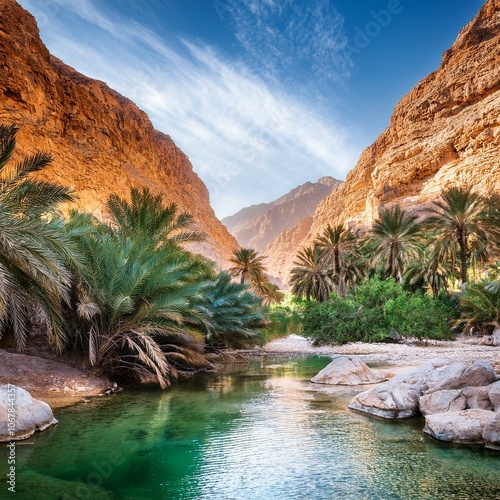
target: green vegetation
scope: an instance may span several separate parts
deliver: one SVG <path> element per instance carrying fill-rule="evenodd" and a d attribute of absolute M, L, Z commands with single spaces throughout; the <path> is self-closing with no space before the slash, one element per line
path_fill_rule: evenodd
<path fill-rule="evenodd" d="M 302 323 L 303 313 L 306 306 L 306 302 L 289 294 L 279 305 L 275 305 L 271 307 L 268 317 L 268 322 L 265 329 L 262 330 L 261 334 L 263 343 L 292 334 L 302 334 Z"/>
<path fill-rule="evenodd" d="M 319 304 L 310 303 L 304 312 L 303 321 L 303 334 L 313 339 L 315 344 L 341 344 L 354 341 L 377 342 L 390 342 L 405 337 L 415 337 L 419 339 L 442 339 L 450 337 L 450 329 L 446 321 L 454 314 L 452 308 L 443 302 L 421 293 L 414 294 L 406 291 L 392 278 L 383 281 L 376 277 L 358 286 L 355 294 L 342 298 L 332 295 L 330 301 Z"/>
<path fill-rule="evenodd" d="M 24 350 L 34 330 L 42 331 L 56 350 L 72 349 L 86 362 L 115 380 L 132 382 L 155 380 L 165 388 L 180 372 L 210 367 L 215 350 L 247 348 L 279 336 L 303 332 L 318 344 L 357 341 L 394 341 L 406 336 L 421 339 L 448 338 L 452 324 L 463 331 L 489 333 L 500 324 L 500 274 L 498 262 L 492 264 L 500 249 L 500 200 L 495 196 L 484 198 L 467 189 L 448 188 L 434 205 L 429 216 L 408 213 L 396 206 L 383 212 L 364 238 L 342 225 L 328 226 L 312 245 L 300 251 L 291 274 L 291 292 L 296 296 L 283 302 L 284 295 L 265 273 L 264 257 L 248 247 L 235 251 L 229 272 L 217 272 L 214 263 L 185 249 L 183 244 L 204 239 L 204 235 L 193 229 L 193 218 L 146 189 L 132 189 L 128 200 L 112 195 L 108 201 L 109 221 L 103 222 L 86 213 L 72 211 L 64 218 L 58 207 L 75 199 L 68 188 L 31 178 L 32 173 L 40 172 L 52 160 L 48 154 L 39 153 L 11 166 L 17 128 L 0 125 L 0 341 Z M 454 285 L 462 285 L 461 295 L 450 293 Z"/>
<path fill-rule="evenodd" d="M 17 127 L 0 125 L 0 332 L 11 339 L 20 350 L 26 346 L 32 324 L 32 318 L 38 315 L 45 326 L 51 341 L 59 351 L 63 348 L 66 336 L 64 320 L 61 313 L 62 304 L 68 303 L 71 283 L 71 274 L 66 264 L 75 259 L 70 242 L 62 229 L 62 223 L 57 208 L 58 203 L 73 200 L 70 190 L 54 184 L 31 179 L 30 174 L 43 170 L 51 161 L 51 156 L 40 152 L 15 165 L 9 161 L 15 148 Z"/>
<path fill-rule="evenodd" d="M 371 266 L 380 270 L 382 278 L 393 278 L 400 284 L 403 280 L 403 273 L 409 263 L 414 259 L 417 250 L 421 241 L 420 233 L 421 229 L 417 222 L 417 217 L 413 215 L 408 214 L 398 206 L 391 209 L 382 211 L 379 220 L 375 221 L 371 230 L 369 238 L 366 243 L 369 253 L 371 261 Z"/>
<path fill-rule="evenodd" d="M 404 337 L 415 337 L 419 339 L 434 339 L 447 338 L 454 324 L 454 331 L 473 332 L 489 332 L 499 324 L 500 306 L 497 295 L 500 290 L 498 265 L 487 264 L 498 257 L 500 249 L 500 202 L 498 196 L 483 197 L 467 188 L 451 188 L 444 191 L 441 198 L 425 213 L 407 213 L 398 206 L 381 210 L 380 216 L 364 238 L 341 225 L 329 227 L 316 239 L 313 245 L 298 252 L 290 277 L 291 290 L 298 297 L 316 300 L 316 304 L 309 303 L 303 315 L 303 333 L 318 343 L 341 343 L 353 341 L 390 341 Z M 462 295 L 458 301 L 457 291 L 452 289 L 461 284 Z M 473 283 L 486 275 L 489 283 Z"/>
<path fill-rule="evenodd" d="M 468 276 L 468 269 L 478 267 L 487 263 L 489 258 L 497 253 L 500 243 L 500 199 L 496 194 L 489 197 L 483 197 L 468 188 L 449 188 L 442 193 L 442 200 L 436 201 L 431 211 L 433 215 L 426 220 L 426 224 L 434 231 L 434 236 L 445 256 L 445 260 L 450 261 L 452 268 L 459 264 L 459 276 L 464 289 Z"/>
<path fill-rule="evenodd" d="M 50 155 L 38 154 L 15 166 L 8 164 L 15 147 L 16 127 L 0 126 L 0 273 L 2 277 L 0 288 L 0 339 L 9 340 L 21 351 L 26 347 L 32 328 L 32 318 L 37 318 L 37 327 L 46 334 L 49 342 L 59 350 L 72 349 L 97 370 L 115 380 L 129 382 L 156 380 L 164 388 L 182 371 L 210 367 L 214 349 L 245 348 L 261 342 L 260 330 L 266 325 L 267 311 L 260 298 L 243 283 L 233 283 L 227 273 L 217 273 L 212 262 L 183 248 L 183 243 L 202 240 L 204 235 L 192 229 L 192 216 L 178 211 L 176 204 L 165 204 L 161 195 L 154 195 L 146 189 L 132 189 L 129 201 L 114 195 L 108 199 L 109 221 L 105 223 L 89 214 L 73 211 L 65 219 L 57 209 L 58 204 L 74 200 L 70 191 L 64 187 L 29 178 L 29 174 L 42 170 L 50 161 Z M 254 262 L 247 275 L 260 280 L 252 285 L 270 300 L 280 300 L 280 292 L 264 278 L 264 269 L 256 267 Z"/>
<path fill-rule="evenodd" d="M 238 279 L 242 285 L 249 284 L 250 290 L 262 299 L 264 305 L 268 306 L 279 303 L 283 300 L 284 296 L 278 286 L 269 281 L 263 261 L 267 258 L 258 254 L 254 249 L 246 248 L 242 248 L 235 251 L 230 261 L 233 265 L 229 270 L 230 275 Z"/>
<path fill-rule="evenodd" d="M 494 328 L 500 328 L 500 287 L 498 282 L 494 283 L 483 282 L 469 285 L 467 292 L 460 300 L 460 306 L 462 313 L 461 320 L 465 320 L 464 330 L 473 333 L 481 333 L 490 334 Z"/>

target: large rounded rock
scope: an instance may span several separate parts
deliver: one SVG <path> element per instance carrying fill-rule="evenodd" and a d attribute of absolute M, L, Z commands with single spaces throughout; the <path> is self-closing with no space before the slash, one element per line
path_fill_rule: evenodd
<path fill-rule="evenodd" d="M 420 412 L 423 416 L 452 411 L 460 411 L 467 408 L 467 398 L 462 394 L 462 390 L 458 389 L 456 390 L 442 390 L 420 397 L 419 402 L 419 408 Z"/>
<path fill-rule="evenodd" d="M 485 447 L 488 448 L 500 451 L 500 413 L 496 413 L 495 417 L 490 421 L 486 424 L 483 433 L 483 438 L 485 442 Z"/>
<path fill-rule="evenodd" d="M 408 418 L 417 415 L 419 410 L 419 399 L 421 392 L 420 387 L 402 382 L 397 384 L 383 384 L 373 389 L 361 393 L 355 396 L 349 404 L 349 408 L 355 410 L 367 413 L 387 419 L 397 419 Z"/>
<path fill-rule="evenodd" d="M 495 411 L 500 411 L 500 381 L 497 381 L 489 386 L 489 389 L 488 396 Z"/>
<path fill-rule="evenodd" d="M 408 418 L 419 414 L 419 398 L 428 387 L 427 381 L 438 368 L 451 364 L 448 360 L 437 359 L 426 363 L 413 372 L 396 376 L 387 382 L 367 391 L 361 393 L 355 396 L 349 405 L 350 409 L 356 410 L 389 419 L 393 419 Z"/>
<path fill-rule="evenodd" d="M 442 413 L 452 411 L 459 411 L 467 409 L 472 409 L 495 410 L 489 398 L 490 385 L 483 387 L 467 387 L 463 389 L 444 390 L 440 390 L 426 394 L 420 397 L 419 404 L 420 411 L 424 416 L 438 413 Z"/>
<path fill-rule="evenodd" d="M 447 389 L 447 390 L 471 387 L 486 386 L 498 380 L 498 378 L 492 366 L 488 363 L 480 360 L 476 360 L 469 367 L 462 362 L 457 362 L 444 366 L 438 368 L 430 374 L 425 381 L 427 387 L 426 392 Z"/>
<path fill-rule="evenodd" d="M 472 408 L 489 409 L 493 407 L 489 399 L 489 388 L 483 388 L 499 379 L 490 364 L 480 361 L 476 361 L 468 366 L 461 362 L 452 362 L 448 360 L 438 359 L 426 363 L 414 372 L 397 376 L 385 383 L 355 396 L 351 402 L 349 408 L 390 419 L 411 417 L 417 415 L 422 411 L 424 415 L 445 411 Z M 420 408 L 419 400 L 425 395 L 430 395 L 438 392 L 443 393 L 424 399 Z M 444 391 L 459 391 L 457 392 L 442 392 Z M 477 390 L 473 388 L 482 388 Z"/>
<path fill-rule="evenodd" d="M 46 403 L 33 398 L 28 392 L 19 387 L 11 385 L 2 385 L 0 388 L 0 442 L 14 441 L 28 438 L 37 431 L 42 431 L 58 422 L 54 417 L 50 406 Z"/>
<path fill-rule="evenodd" d="M 310 381 L 314 383 L 337 385 L 356 385 L 373 384 L 382 382 L 389 378 L 387 372 L 371 369 L 360 359 L 348 357 L 338 356 L 315 376 Z"/>
<path fill-rule="evenodd" d="M 438 440 L 449 442 L 453 442 L 467 444 L 474 444 L 485 445 L 485 439 L 483 435 L 488 425 L 495 419 L 495 412 L 478 409 L 469 409 L 456 412 L 455 411 L 430 415 L 426 416 L 425 422 L 424 432 Z"/>

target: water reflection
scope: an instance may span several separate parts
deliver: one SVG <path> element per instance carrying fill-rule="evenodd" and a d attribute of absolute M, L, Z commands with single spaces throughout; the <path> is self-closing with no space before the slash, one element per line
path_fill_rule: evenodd
<path fill-rule="evenodd" d="M 33 445 L 18 446 L 18 499 L 41 499 L 69 498 L 158 499 L 352 499 L 426 499 L 471 498 L 491 499 L 500 497 L 500 455 L 443 445 L 423 437 L 420 421 L 387 422 L 349 411 L 347 405 L 356 390 L 311 384 L 308 380 L 329 362 L 330 358 L 301 358 L 290 360 L 259 360 L 242 373 L 201 377 L 168 391 L 128 391 L 78 407 L 69 408 L 57 413 L 60 425 L 36 438 Z M 0 473 L 4 473 L 6 462 L 5 448 L 0 450 Z"/>

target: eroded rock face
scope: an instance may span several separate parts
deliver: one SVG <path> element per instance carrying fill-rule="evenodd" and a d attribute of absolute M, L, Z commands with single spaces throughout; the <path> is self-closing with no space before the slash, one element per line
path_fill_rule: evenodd
<path fill-rule="evenodd" d="M 32 435 L 37 431 L 42 431 L 58 423 L 54 417 L 50 406 L 45 402 L 32 398 L 30 394 L 22 388 L 11 385 L 2 385 L 0 388 L 0 442 L 6 442 L 26 439 Z M 9 415 L 15 415 L 13 423 Z M 14 414 L 9 410 L 14 409 Z"/>
<path fill-rule="evenodd" d="M 334 196 L 329 196 L 319 206 L 312 230 L 316 230 L 324 225 L 322 214 L 356 224 L 371 225 L 380 208 L 398 203 L 411 209 L 418 203 L 424 203 L 437 198 L 442 189 L 456 183 L 474 186 L 487 195 L 500 190 L 500 73 L 498 69 L 500 58 L 500 0 L 488 0 L 476 17 L 461 31 L 452 47 L 443 54 L 441 67 L 424 79 L 396 105 L 389 126 L 370 147 L 363 152 L 356 166 L 348 175 L 345 183 Z"/>
<path fill-rule="evenodd" d="M 262 253 L 267 245 L 272 241 L 283 231 L 290 228 L 303 219 L 313 214 L 319 202 L 329 194 L 334 187 L 338 186 L 343 183 L 331 177 L 322 177 L 316 182 L 308 182 L 293 189 L 288 193 L 274 201 L 245 208 L 233 215 L 225 218 L 222 221 L 243 247 L 250 247 Z"/>
<path fill-rule="evenodd" d="M 370 369 L 361 359 L 339 356 L 330 363 L 314 377 L 310 381 L 314 383 L 334 385 L 353 385 L 374 384 L 382 382 L 391 376 L 387 373 L 379 370 Z"/>
<path fill-rule="evenodd" d="M 106 217 L 105 203 L 110 194 L 128 197 L 131 187 L 147 187 L 156 194 L 163 193 L 165 201 L 178 203 L 179 209 L 193 214 L 198 229 L 209 234 L 206 242 L 193 244 L 191 248 L 213 259 L 222 267 L 227 267 L 227 262 L 238 244 L 216 217 L 210 205 L 208 190 L 193 170 L 188 158 L 175 144 L 169 136 L 155 130 L 147 115 L 131 101 L 110 88 L 103 82 L 87 78 L 51 55 L 41 41 L 35 19 L 13 0 L 1 0 L 0 8 L 0 123 L 16 123 L 20 128 L 15 160 L 42 150 L 54 156 L 53 164 L 43 171 L 43 178 L 73 187 L 78 196 L 76 207 L 93 213 L 99 217 Z"/>

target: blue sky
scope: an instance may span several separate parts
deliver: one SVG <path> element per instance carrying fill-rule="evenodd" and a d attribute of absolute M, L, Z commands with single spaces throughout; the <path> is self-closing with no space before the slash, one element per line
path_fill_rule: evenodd
<path fill-rule="evenodd" d="M 275 199 L 299 184 L 327 175 L 342 179 L 355 164 L 360 154 L 387 126 L 395 104 L 423 78 L 439 67 L 442 53 L 453 43 L 460 29 L 471 20 L 484 2 L 480 0 L 18 0 L 38 21 L 42 39 L 52 53 L 85 75 L 105 81 L 110 86 L 131 99 L 149 115 L 156 128 L 168 134 L 189 157 L 195 170 L 209 188 L 212 205 L 220 218 L 227 216 L 246 206 Z"/>

